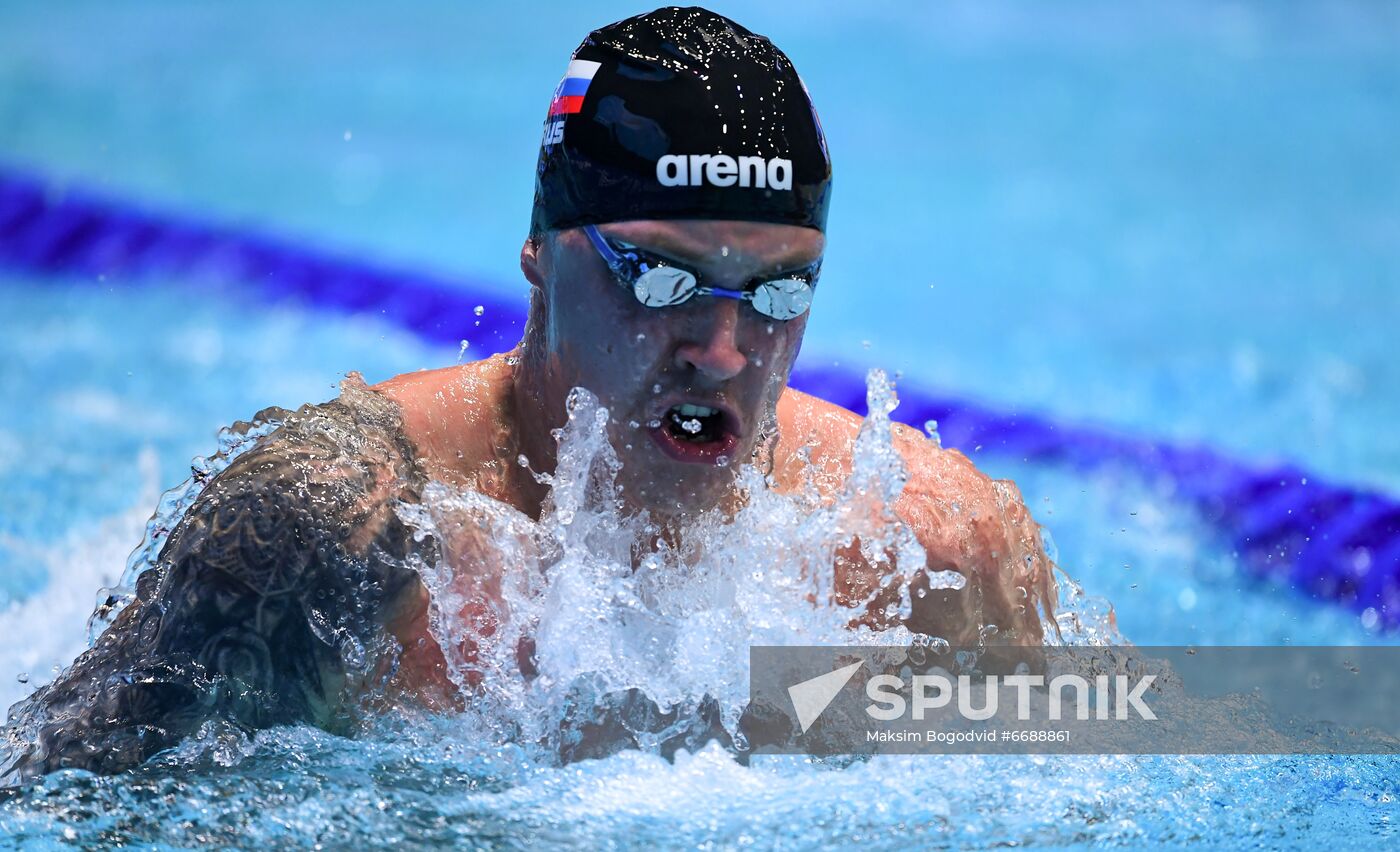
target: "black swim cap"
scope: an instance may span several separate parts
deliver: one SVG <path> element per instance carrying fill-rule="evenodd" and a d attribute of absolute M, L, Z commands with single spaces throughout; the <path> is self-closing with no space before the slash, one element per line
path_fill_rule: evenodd
<path fill-rule="evenodd" d="M 831 167 L 824 136 L 804 86 L 787 57 L 766 38 L 706 9 L 668 7 L 611 24 L 591 33 L 577 49 L 549 107 L 539 161 L 531 233 L 632 219 L 731 219 L 791 224 L 824 230 L 830 195 Z"/>

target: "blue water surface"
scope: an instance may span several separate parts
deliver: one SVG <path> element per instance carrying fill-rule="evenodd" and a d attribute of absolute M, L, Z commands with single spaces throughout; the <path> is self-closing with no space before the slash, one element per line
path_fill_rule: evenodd
<path fill-rule="evenodd" d="M 901 382 L 1140 435 L 1203 442 L 1250 460 L 1288 459 L 1340 480 L 1400 491 L 1400 370 L 1391 341 L 1400 310 L 1400 8 L 1377 3 L 817 3 L 713 4 L 776 41 L 791 55 L 815 99 L 837 163 L 825 276 L 802 358 L 902 372 Z M 305 3 L 18 2 L 0 6 L 0 162 L 152 205 L 286 234 L 314 246 L 480 280 L 524 298 L 517 265 L 543 111 L 571 50 L 589 28 L 644 9 L 630 4 Z M 1396 764 L 1392 758 L 1107 758 L 880 761 L 843 771 L 777 765 L 747 769 L 709 751 L 672 764 L 639 753 L 566 769 L 518 766 L 510 754 L 479 754 L 439 730 L 354 744 L 297 728 L 210 749 L 196 768 L 117 779 L 53 779 L 54 794 L 0 806 L 0 826 L 15 842 L 258 843 L 474 843 L 524 847 L 532 838 L 579 845 L 745 843 L 812 849 L 836 843 L 1072 846 L 1087 843 L 1362 846 L 1394 837 Z M 265 407 L 329 398 L 347 369 L 373 380 L 458 359 L 371 316 L 348 320 L 158 281 L 142 286 L 0 274 L 0 539 L 0 626 L 23 640 L 0 652 L 0 699 L 18 700 L 79 650 L 96 587 L 115 578 L 160 490 L 184 478 L 190 457 L 212 451 L 216 429 Z M 1018 482 L 1069 573 L 1114 605 L 1125 636 L 1138 643 L 1393 643 L 1338 611 L 1250 580 L 1206 525 L 1147 486 L 989 458 L 979 463 Z"/>

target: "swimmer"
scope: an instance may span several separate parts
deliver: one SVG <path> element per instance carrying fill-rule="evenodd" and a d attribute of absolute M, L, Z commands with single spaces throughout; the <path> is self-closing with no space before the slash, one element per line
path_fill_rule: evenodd
<path fill-rule="evenodd" d="M 796 492 L 809 478 L 830 497 L 849 474 L 859 415 L 786 387 L 820 283 L 832 177 L 827 146 L 809 95 L 786 56 L 767 39 L 707 10 L 666 8 L 594 30 L 574 53 L 544 120 L 531 227 L 519 260 L 531 292 L 527 327 L 515 351 L 469 364 L 399 376 L 373 388 L 347 381 L 340 399 L 278 414 L 284 425 L 234 461 L 206 487 L 137 584 L 135 599 L 77 662 L 16 712 L 9 776 L 22 778 L 69 766 L 110 773 L 139 763 L 219 717 L 249 730 L 299 722 L 348 733 L 364 708 L 357 696 L 451 707 L 441 650 L 428 630 L 429 592 L 408 563 L 433 558 L 440 543 L 413 536 L 394 507 L 419 501 L 429 481 L 471 489 L 538 519 L 549 491 L 534 474 L 553 472 L 570 390 L 585 387 L 609 410 L 608 435 L 621 463 L 618 485 L 625 512 L 647 512 L 669 540 L 680 540 L 697 513 L 735 510 L 742 498 L 735 479 L 744 465 L 761 465 L 778 491 Z M 914 592 L 906 628 L 965 646 L 984 638 L 1007 648 L 1038 645 L 1055 596 L 1052 568 L 1035 525 L 1013 486 L 986 478 L 959 452 L 942 449 L 912 429 L 896 425 L 893 439 L 910 476 L 894 509 L 927 552 L 927 565 L 870 566 L 855 543 L 838 552 L 837 585 L 856 625 L 893 627 L 876 589 L 895 573 Z M 961 573 L 964 587 L 929 589 L 928 573 Z"/>

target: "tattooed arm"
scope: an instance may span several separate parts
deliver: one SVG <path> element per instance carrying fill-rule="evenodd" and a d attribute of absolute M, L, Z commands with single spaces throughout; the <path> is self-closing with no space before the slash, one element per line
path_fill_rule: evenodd
<path fill-rule="evenodd" d="M 203 492 L 167 542 L 156 565 L 138 578 L 136 599 L 88 651 L 51 684 L 14 709 L 10 738 L 22 742 L 4 773 L 20 778 L 68 767 L 115 773 L 177 743 L 211 717 L 225 718 L 248 729 L 305 721 L 337 732 L 349 728 L 349 698 L 393 648 L 382 626 L 397 603 L 416 590 L 417 578 L 402 565 L 411 541 L 394 516 L 391 505 L 409 489 L 405 447 L 364 412 L 338 402 L 303 408 L 284 427 L 232 463 Z"/>

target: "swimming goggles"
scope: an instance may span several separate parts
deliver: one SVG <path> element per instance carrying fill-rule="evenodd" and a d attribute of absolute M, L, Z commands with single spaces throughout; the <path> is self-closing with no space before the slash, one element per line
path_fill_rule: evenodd
<path fill-rule="evenodd" d="M 682 304 L 695 295 L 723 297 L 749 302 L 758 313 L 776 320 L 785 321 L 801 316 L 809 309 L 813 295 L 813 287 L 820 270 L 820 260 L 802 270 L 773 279 L 754 279 L 743 291 L 702 285 L 698 274 L 670 260 L 658 257 L 641 249 L 605 236 L 592 224 L 582 228 L 619 283 L 630 288 L 638 301 L 648 307 L 659 308 Z"/>

